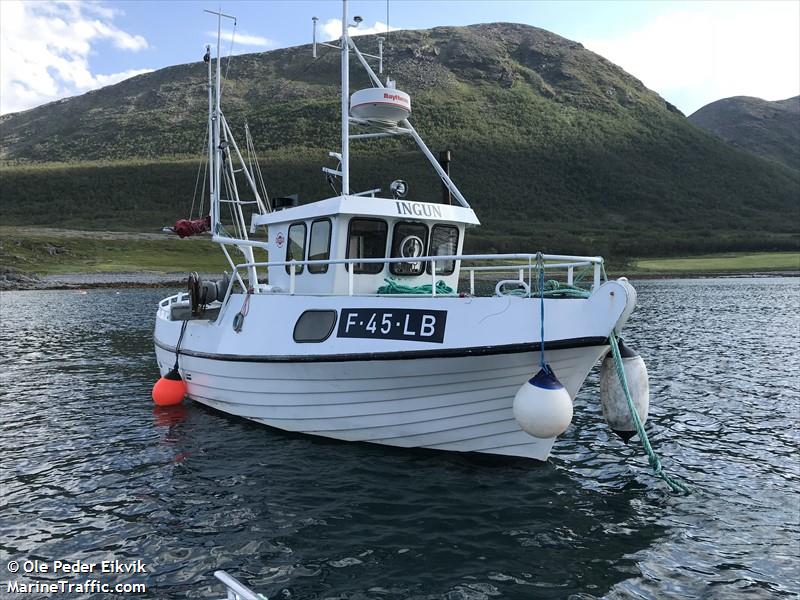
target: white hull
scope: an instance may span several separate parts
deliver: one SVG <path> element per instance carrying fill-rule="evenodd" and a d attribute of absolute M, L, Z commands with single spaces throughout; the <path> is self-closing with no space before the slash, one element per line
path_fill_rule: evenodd
<path fill-rule="evenodd" d="M 187 391 L 192 399 L 225 412 L 257 421 L 284 430 L 318 435 L 343 440 L 467 452 L 480 452 L 546 459 L 555 439 L 534 439 L 521 430 L 512 413 L 513 397 L 520 385 L 538 369 L 538 352 L 483 356 L 346 362 L 285 363 L 228 362 L 187 356 L 181 359 L 183 370 L 191 375 Z M 594 346 L 548 352 L 548 361 L 573 397 L 590 370 L 608 346 Z M 169 364 L 174 354 L 158 348 L 159 363 Z"/>
<path fill-rule="evenodd" d="M 521 384 L 538 370 L 539 359 L 534 332 L 538 330 L 537 300 L 490 298 L 481 303 L 459 299 L 413 299 L 414 306 L 429 305 L 448 310 L 448 331 L 443 344 L 332 338 L 321 344 L 293 344 L 290 333 L 297 316 L 314 303 L 319 307 L 343 302 L 341 298 L 307 297 L 293 309 L 285 297 L 262 298 L 262 311 L 253 304 L 242 332 L 235 335 L 230 325 L 235 309 L 223 311 L 216 322 L 190 321 L 181 347 L 180 370 L 187 382 L 189 397 L 216 409 L 281 429 L 343 440 L 466 452 L 478 452 L 546 459 L 556 439 L 536 439 L 522 431 L 511 413 L 514 395 Z M 608 349 L 604 338 L 629 315 L 628 286 L 614 282 L 604 285 L 593 300 L 551 300 L 548 307 L 560 320 L 547 323 L 551 341 L 545 357 L 573 399 L 593 365 Z M 168 311 L 160 309 L 156 329 L 156 351 L 162 374 L 172 366 L 180 322 L 168 321 Z M 402 305 L 406 298 L 349 298 L 346 303 Z M 232 337 L 240 353 L 230 353 L 226 339 Z M 506 340 L 513 344 L 476 344 Z"/>

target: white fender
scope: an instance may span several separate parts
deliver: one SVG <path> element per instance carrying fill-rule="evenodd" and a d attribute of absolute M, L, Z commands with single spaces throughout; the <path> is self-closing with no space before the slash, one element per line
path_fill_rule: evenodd
<path fill-rule="evenodd" d="M 550 367 L 546 365 L 532 378 L 524 383 L 516 393 L 513 404 L 513 414 L 522 429 L 531 436 L 542 439 L 554 438 L 564 432 L 570 424 L 573 414 L 573 408 L 571 399 L 565 388 L 555 376 Z"/>
<path fill-rule="evenodd" d="M 610 351 L 602 363 L 600 378 L 600 393 L 602 410 L 605 418 L 611 429 L 626 442 L 636 434 L 636 428 L 630 412 L 625 394 L 619 379 L 613 355 Z M 635 409 L 642 423 L 646 422 L 649 411 L 649 380 L 646 366 L 642 358 L 636 353 L 623 344 L 620 339 L 619 346 L 624 370 Z"/>

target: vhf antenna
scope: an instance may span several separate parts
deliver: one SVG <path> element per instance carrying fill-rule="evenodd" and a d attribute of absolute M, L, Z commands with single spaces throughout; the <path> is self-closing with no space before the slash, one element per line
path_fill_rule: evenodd
<path fill-rule="evenodd" d="M 312 19 L 312 56 L 314 59 L 318 58 L 317 47 L 318 44 L 339 50 L 342 50 L 341 46 L 336 45 L 324 42 L 317 42 L 317 26 L 319 18 L 315 16 Z M 378 55 L 367 54 L 362 52 L 361 54 L 364 56 L 376 59 L 379 61 L 378 71 L 381 75 L 383 71 L 383 45 L 385 38 L 381 37 L 377 37 L 378 47 Z M 355 15 L 353 24 L 349 25 L 349 27 L 357 28 L 363 20 L 363 18 Z"/>

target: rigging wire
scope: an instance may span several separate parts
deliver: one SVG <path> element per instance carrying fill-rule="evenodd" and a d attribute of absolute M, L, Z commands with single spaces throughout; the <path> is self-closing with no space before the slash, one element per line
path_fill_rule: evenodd
<path fill-rule="evenodd" d="M 227 168 L 223 172 L 224 181 L 225 185 L 227 202 L 230 214 L 231 221 L 237 237 L 242 237 L 241 234 L 239 221 L 234 214 L 234 195 L 232 189 L 230 178 L 230 175 Z"/>
<path fill-rule="evenodd" d="M 237 26 L 237 21 L 234 17 L 234 23 L 231 37 L 231 41 L 228 54 L 225 71 L 221 87 L 221 91 L 224 90 L 224 86 L 227 81 L 232 57 Z"/>
<path fill-rule="evenodd" d="M 205 200 L 205 190 L 206 186 L 209 163 L 208 159 L 206 154 L 204 161 L 204 165 L 202 181 L 203 181 L 201 190 L 200 199 L 200 206 L 198 212 L 199 218 L 203 217 L 204 208 Z"/>
<path fill-rule="evenodd" d="M 197 191 L 200 179 L 200 173 L 203 169 L 203 185 L 200 198 L 201 198 L 200 213 L 203 205 L 205 186 L 205 174 L 204 164 L 207 168 L 207 154 L 206 152 L 208 144 L 208 132 L 206 132 L 202 153 L 203 159 L 198 165 L 197 175 L 193 195 L 189 218 L 193 218 L 195 204 L 197 197 Z"/>
<path fill-rule="evenodd" d="M 262 197 L 266 205 L 265 208 L 267 212 L 271 212 L 271 205 L 261 170 L 251 133 L 248 124 L 245 122 L 246 142 L 248 153 L 248 159 L 252 161 L 250 164 L 250 172 L 252 176 L 255 176 L 256 182 Z M 254 164 L 256 168 L 252 168 Z"/>

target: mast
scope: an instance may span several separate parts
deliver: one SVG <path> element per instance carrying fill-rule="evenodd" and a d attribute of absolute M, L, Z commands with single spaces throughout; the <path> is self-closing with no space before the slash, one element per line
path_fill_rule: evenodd
<path fill-rule="evenodd" d="M 233 197 L 225 199 L 234 206 L 234 224 L 241 233 L 241 238 L 232 239 L 219 235 L 221 230 L 220 223 L 221 192 L 223 152 L 228 152 L 228 135 L 230 131 L 226 123 L 224 146 L 222 138 L 223 117 L 221 111 L 221 21 L 223 17 L 236 21 L 234 16 L 214 11 L 206 10 L 204 11 L 218 16 L 217 56 L 212 95 L 211 65 L 209 60 L 209 108 L 210 112 L 209 131 L 212 135 L 209 145 L 209 155 L 211 159 L 213 146 L 213 171 L 211 204 L 212 240 L 218 242 L 233 267 L 234 263 L 225 247 L 225 243 L 234 243 L 250 265 L 247 269 L 249 285 L 258 294 L 258 281 L 256 268 L 251 264 L 255 262 L 252 246 L 246 244 L 238 244 L 239 239 L 247 240 L 247 232 L 235 179 L 235 171 L 229 159 L 228 165 Z M 261 206 L 254 183 L 241 154 L 236 147 L 231 134 L 231 139 L 257 199 L 256 202 Z"/>
<path fill-rule="evenodd" d="M 213 87 L 212 70 L 210 56 L 211 48 L 210 44 L 206 44 L 206 53 L 208 69 L 208 119 L 207 144 L 209 172 L 209 190 L 210 196 L 209 207 L 212 233 L 216 228 L 217 217 L 215 199 L 215 192 L 216 188 L 214 162 L 213 135 Z"/>
<path fill-rule="evenodd" d="M 218 30 L 216 60 L 215 89 L 214 130 L 213 142 L 214 146 L 214 168 L 217 185 L 215 187 L 214 213 L 218 221 L 212 221 L 212 235 L 216 235 L 218 228 L 218 223 L 220 203 L 221 159 L 220 138 L 221 117 L 220 112 L 221 76 L 221 55 L 220 51 L 221 35 L 221 20 L 223 15 L 220 10 L 218 14 Z"/>
<path fill-rule="evenodd" d="M 341 100 L 341 117 L 342 121 L 341 126 L 342 130 L 341 153 L 342 195 L 348 195 L 350 190 L 349 181 L 349 69 L 348 9 L 348 0 L 343 0 L 342 34 L 341 43 L 341 80 L 342 85 Z"/>

